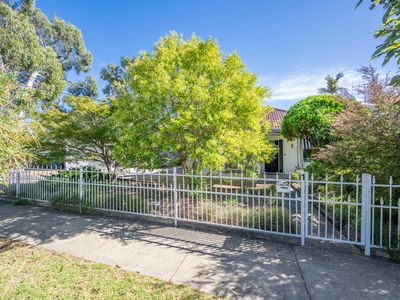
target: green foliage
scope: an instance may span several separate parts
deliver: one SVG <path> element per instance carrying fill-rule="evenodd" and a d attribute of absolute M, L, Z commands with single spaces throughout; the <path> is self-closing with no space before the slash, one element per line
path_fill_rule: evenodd
<path fill-rule="evenodd" d="M 114 119 L 117 124 L 119 137 L 116 149 L 119 159 L 127 165 L 136 165 L 142 167 L 160 167 L 166 164 L 181 165 L 187 169 L 193 169 L 197 172 L 204 167 L 211 169 L 223 169 L 227 162 L 240 168 L 260 161 L 269 161 L 275 148 L 267 141 L 268 123 L 263 129 L 261 120 L 265 115 L 265 110 L 261 105 L 261 99 L 269 94 L 266 88 L 256 85 L 256 76 L 246 70 L 242 61 L 236 53 L 223 56 L 216 41 L 210 38 L 204 41 L 194 35 L 186 41 L 176 32 L 164 37 L 154 46 L 153 53 L 143 52 L 128 65 L 127 69 L 129 92 L 117 98 L 117 108 Z"/>
<path fill-rule="evenodd" d="M 4 241 L 1 251 L 0 260 L 0 299 L 50 299 L 55 298 L 68 299 L 183 299 L 204 300 L 221 299 L 193 289 L 185 285 L 175 284 L 151 277 L 142 275 L 137 272 L 128 272 L 119 267 L 89 261 L 64 254 L 53 252 L 42 248 Z"/>
<path fill-rule="evenodd" d="M 109 173 L 105 173 L 98 169 L 94 167 L 90 166 L 85 166 L 80 169 L 81 168 L 73 168 L 66 170 L 58 171 L 57 173 L 47 176 L 48 180 L 53 180 L 60 179 L 63 181 L 73 181 L 77 182 L 79 180 L 80 176 L 80 171 L 82 170 L 83 175 L 82 175 L 84 180 L 93 182 L 96 181 L 101 181 L 110 180 L 111 178 L 110 174 Z"/>
<path fill-rule="evenodd" d="M 107 81 L 107 83 L 103 90 L 104 94 L 109 97 L 114 98 L 118 96 L 121 96 L 127 93 L 129 88 L 127 83 L 128 79 L 128 75 L 126 70 L 127 66 L 132 62 L 128 57 L 121 57 L 121 66 L 117 66 L 113 64 L 109 64 L 107 67 L 102 69 L 100 75 L 100 79 Z"/>
<path fill-rule="evenodd" d="M 298 102 L 290 108 L 284 117 L 282 124 L 282 135 L 289 140 L 296 138 L 303 139 L 309 139 L 312 145 L 316 147 L 322 146 L 328 143 L 332 140 L 331 127 L 336 115 L 340 112 L 343 107 L 343 102 L 336 98 L 330 95 L 317 95 L 315 96 L 310 96 Z"/>
<path fill-rule="evenodd" d="M 92 59 L 92 55 L 87 50 L 84 43 L 81 31 L 71 24 L 57 17 L 53 17 L 50 21 L 45 14 L 35 7 L 35 0 L 23 0 L 17 11 L 18 14 L 26 17 L 30 24 L 34 26 L 36 34 L 43 46 L 46 47 L 52 48 L 57 55 L 58 59 L 62 65 L 63 71 L 66 72 L 73 70 L 78 73 L 82 72 L 86 72 L 90 70 Z M 7 3 L 9 1 L 2 1 Z"/>
<path fill-rule="evenodd" d="M 14 205 L 21 206 L 27 206 L 31 205 L 31 202 L 27 199 L 18 198 L 14 200 Z"/>
<path fill-rule="evenodd" d="M 27 144 L 36 142 L 35 138 L 24 119 L 23 114 L 29 113 L 32 108 L 32 95 L 31 90 L 21 89 L 15 75 L 0 70 L 0 184 L 6 184 L 11 168 L 15 168 L 25 164 L 33 156 L 28 152 Z"/>
<path fill-rule="evenodd" d="M 291 175 L 291 179 L 294 180 L 299 180 L 301 179 L 301 175 L 303 171 L 304 170 L 296 170 L 292 172 Z"/>
<path fill-rule="evenodd" d="M 321 88 L 317 91 L 322 94 L 340 95 L 348 97 L 350 96 L 346 88 L 340 87 L 338 84 L 339 80 L 344 77 L 344 73 L 339 73 L 334 77 L 328 74 L 325 78 L 326 82 L 326 87 L 322 88 Z"/>
<path fill-rule="evenodd" d="M 189 219 L 192 218 L 192 213 L 197 220 L 207 221 L 218 224 L 225 224 L 233 226 L 238 226 L 256 229 L 263 229 L 280 232 L 295 233 L 296 227 L 296 223 L 294 219 L 288 217 L 292 212 L 289 211 L 288 207 L 282 207 L 283 204 L 281 200 L 271 200 L 271 202 L 264 206 L 263 203 L 254 206 L 250 203 L 241 204 L 239 200 L 233 197 L 225 199 L 218 203 L 211 201 L 205 201 L 199 204 L 198 207 L 192 207 L 189 199 L 180 203 L 180 216 L 185 219 Z M 243 219 L 243 226 L 241 222 Z"/>
<path fill-rule="evenodd" d="M 51 207 L 62 210 L 65 209 L 69 209 L 73 211 L 76 211 L 79 207 L 80 202 L 78 194 L 71 194 L 68 198 L 63 196 L 58 195 L 56 194 L 51 197 L 49 202 L 50 202 Z"/>
<path fill-rule="evenodd" d="M 91 56 L 85 47 L 81 33 L 76 27 L 56 17 L 50 20 L 40 10 L 35 7 L 35 0 L 25 0 L 16 2 L 1 0 L 0 5 L 0 182 L 6 181 L 11 167 L 18 167 L 26 163 L 33 156 L 29 151 L 29 144 L 36 144 L 35 136 L 30 123 L 36 105 L 40 103 L 47 107 L 59 97 L 66 84 L 65 80 L 67 72 L 73 69 L 77 72 L 88 71 L 91 63 Z"/>
<path fill-rule="evenodd" d="M 37 128 L 44 127 L 39 131 L 40 147 L 36 147 L 36 151 L 44 162 L 54 161 L 61 162 L 70 160 L 74 161 L 79 160 L 93 160 L 104 164 L 109 171 L 117 165 L 113 157 L 113 149 L 115 137 L 112 124 L 110 122 L 111 109 L 109 103 L 104 101 L 96 101 L 88 97 L 82 96 L 66 96 L 63 101 L 65 107 L 54 107 L 38 115 L 37 124 Z"/>
<path fill-rule="evenodd" d="M 387 251 L 390 258 L 392 260 L 398 263 L 400 263 L 400 250 L 392 249 L 388 249 Z"/>
<path fill-rule="evenodd" d="M 96 98 L 98 95 L 98 89 L 97 84 L 94 78 L 90 75 L 83 81 L 78 81 L 71 84 L 68 89 L 68 93 L 69 93 L 74 96 L 85 96 L 93 98 Z"/>
<path fill-rule="evenodd" d="M 336 118 L 332 132 L 335 140 L 320 150 L 308 171 L 313 172 L 317 178 L 323 177 L 325 173 L 329 174 L 329 180 L 336 181 L 341 174 L 345 180 L 354 182 L 356 174 L 369 173 L 375 175 L 376 182 L 382 184 L 388 184 L 391 175 L 395 184 L 400 181 L 400 158 L 398 150 L 400 146 L 400 106 L 398 106 L 400 92 L 399 87 L 390 86 L 391 77 L 387 76 L 381 80 L 375 68 L 370 67 L 364 67 L 359 70 L 365 83 L 357 92 L 365 98 L 363 103 L 355 101 L 349 102 Z M 397 228 L 398 213 L 396 210 L 382 209 L 378 207 L 372 210 L 374 218 L 373 225 L 373 237 L 376 242 L 382 239 L 383 246 L 388 248 L 390 239 L 392 246 L 397 244 L 398 238 L 397 232 L 393 230 L 389 231 L 389 227 Z M 397 188 L 391 191 L 386 187 L 375 187 L 373 197 L 376 205 L 383 201 L 384 205 L 397 205 L 397 201 L 400 197 L 400 192 Z M 352 215 L 351 219 L 354 220 L 350 227 L 354 230 L 357 220 L 360 227 L 361 221 L 356 218 L 354 207 L 349 209 Z M 350 196 L 355 200 L 354 191 L 352 196 L 349 191 L 344 190 L 344 197 Z M 393 260 L 398 252 L 389 250 Z M 339 195 L 338 185 L 334 194 Z M 358 219 L 362 218 L 359 213 Z"/>
<path fill-rule="evenodd" d="M 10 5 L 8 1 L 0 1 L 0 2 L 0 57 L 9 70 L 17 72 L 29 82 L 31 80 L 37 82 L 36 78 L 40 78 L 40 88 L 35 89 L 36 94 L 34 98 L 44 100 L 46 104 L 51 102 L 58 98 L 65 87 L 65 81 L 66 73 L 73 69 L 78 73 L 82 71 L 89 71 L 92 58 L 90 53 L 86 50 L 81 33 L 77 28 L 61 19 L 55 17 L 51 20 L 37 8 L 35 6 L 35 1 L 29 0 L 22 1 L 17 5 Z"/>
<path fill-rule="evenodd" d="M 310 165 L 305 168 L 305 172 L 306 171 L 313 174 L 315 178 L 324 179 L 327 174 L 330 181 L 335 181 L 339 180 L 342 175 L 345 181 L 355 181 L 357 175 L 361 176 L 361 173 L 355 172 L 350 168 L 342 165 L 338 166 L 337 164 L 326 161 L 319 159 L 318 154 L 317 155 Z"/>
<path fill-rule="evenodd" d="M 36 34 L 35 27 L 30 21 L 28 17 L 15 11 L 6 4 L 0 2 L 0 35 L 0 55 L 4 63 L 14 72 L 25 72 L 32 75 L 35 70 L 47 75 L 45 79 L 41 84 L 40 91 L 38 88 L 36 97 L 50 101 L 60 95 L 65 85 L 63 77 L 62 64 L 58 61 L 56 53 L 49 47 L 43 47 L 40 42 L 39 38 Z"/>
<path fill-rule="evenodd" d="M 370 173 L 387 182 L 389 176 L 400 179 L 400 106 L 396 105 L 400 100 L 400 92 L 399 87 L 394 87 L 389 85 L 391 80 L 388 76 L 384 79 L 380 79 L 375 69 L 371 67 L 365 67 L 360 69 L 361 75 L 365 83 L 358 92 L 364 96 L 364 104 L 354 101 L 349 103 L 339 116 L 336 119 L 332 133 L 335 137 L 335 141 L 320 151 L 317 158 L 330 166 L 331 169 L 339 169 L 358 174 L 365 173 Z"/>
<path fill-rule="evenodd" d="M 373 53 L 372 58 L 376 58 L 384 56 L 383 65 L 387 64 L 391 59 L 396 59 L 399 66 L 400 62 L 400 2 L 396 0 L 371 0 L 372 4 L 370 5 L 370 9 L 375 9 L 378 5 L 383 7 L 384 12 L 381 28 L 377 30 L 374 34 L 375 38 L 385 38 L 384 42 L 378 46 L 375 52 Z M 400 85 L 400 75 L 397 75 L 392 78 L 391 85 Z M 360 0 L 357 5 L 356 8 L 361 4 L 364 0 Z"/>

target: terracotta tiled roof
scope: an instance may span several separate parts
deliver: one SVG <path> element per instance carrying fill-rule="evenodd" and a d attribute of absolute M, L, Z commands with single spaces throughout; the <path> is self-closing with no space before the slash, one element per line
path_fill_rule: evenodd
<path fill-rule="evenodd" d="M 266 116 L 264 120 L 268 120 L 271 125 L 271 129 L 281 129 L 282 125 L 282 121 L 284 116 L 287 111 L 282 109 L 274 108 L 273 109 L 270 113 L 269 112 Z"/>

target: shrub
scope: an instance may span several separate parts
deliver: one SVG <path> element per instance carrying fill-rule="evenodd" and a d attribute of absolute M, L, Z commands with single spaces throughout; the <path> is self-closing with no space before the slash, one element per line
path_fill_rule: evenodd
<path fill-rule="evenodd" d="M 343 103 L 340 98 L 329 95 L 317 95 L 308 97 L 298 102 L 290 108 L 283 118 L 282 127 L 282 135 L 286 138 L 290 140 L 294 138 L 305 139 L 310 140 L 311 144 L 318 147 L 322 146 L 332 141 L 331 128 L 336 116 L 343 108 Z"/>
<path fill-rule="evenodd" d="M 16 198 L 14 201 L 14 205 L 22 206 L 26 206 L 31 205 L 31 202 L 27 199 L 20 198 Z"/>

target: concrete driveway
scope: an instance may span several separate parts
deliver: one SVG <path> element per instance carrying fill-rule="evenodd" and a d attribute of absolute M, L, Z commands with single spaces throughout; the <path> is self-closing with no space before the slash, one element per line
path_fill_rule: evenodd
<path fill-rule="evenodd" d="M 15 206 L 0 200 L 0 235 L 16 239 L 53 250 L 70 254 L 90 260 L 118 266 L 130 271 L 135 271 L 175 282 L 188 284 L 203 291 L 230 298 L 249 299 L 400 299 L 400 265 L 383 259 L 366 257 L 334 249 L 319 248 L 314 246 L 301 246 L 256 239 L 251 239 L 230 234 L 215 234 L 142 222 L 137 222 L 90 215 L 81 215 L 56 211 L 38 207 Z"/>

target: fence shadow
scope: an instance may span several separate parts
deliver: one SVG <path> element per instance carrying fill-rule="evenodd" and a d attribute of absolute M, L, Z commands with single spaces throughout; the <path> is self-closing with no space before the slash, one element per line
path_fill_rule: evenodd
<path fill-rule="evenodd" d="M 233 235 L 222 235 L 142 222 L 133 222 L 90 215 L 78 215 L 70 213 L 64 213 L 36 207 L 19 207 L 0 202 L 0 234 L 17 239 L 27 240 L 38 245 L 49 243 L 53 241 L 71 239 L 84 233 L 96 234 L 108 240 L 115 240 L 124 245 L 138 242 L 152 245 L 161 251 L 166 248 L 172 248 L 190 253 L 187 259 L 186 265 L 181 264 L 182 270 L 174 275 L 174 280 L 189 283 L 202 289 L 206 287 L 218 295 L 234 297 L 242 295 L 249 295 L 253 297 L 262 297 L 266 294 L 278 297 L 305 293 L 304 286 L 300 279 L 296 263 L 291 249 L 292 245 L 277 243 L 269 243 L 265 241 L 247 239 Z"/>
<path fill-rule="evenodd" d="M 122 245 L 133 243 L 152 245 L 161 254 L 164 249 L 175 249 L 186 253 L 186 257 L 172 277 L 174 281 L 189 283 L 199 288 L 212 291 L 217 295 L 240 298 L 244 295 L 250 298 L 263 298 L 267 295 L 271 298 L 305 299 L 311 296 L 319 298 L 333 298 L 345 294 L 363 298 L 383 297 L 388 298 L 395 298 L 400 281 L 400 266 L 386 261 L 330 250 L 307 247 L 300 247 L 282 243 L 262 240 L 248 239 L 231 234 L 206 233 L 187 229 L 155 224 L 122 220 L 92 215 L 80 215 L 72 213 L 54 211 L 37 207 L 19 207 L 0 201 L 0 235 L 26 240 L 39 245 L 58 240 L 67 240 L 86 233 L 98 235 L 103 239 L 116 241 Z"/>

